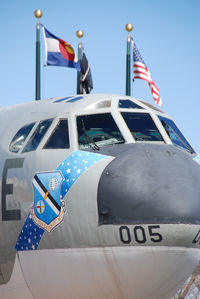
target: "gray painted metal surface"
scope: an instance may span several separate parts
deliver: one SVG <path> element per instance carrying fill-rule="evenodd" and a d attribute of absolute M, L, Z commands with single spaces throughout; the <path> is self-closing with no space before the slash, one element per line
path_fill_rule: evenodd
<path fill-rule="evenodd" d="M 200 207 L 199 203 L 200 193 L 200 166 L 191 159 L 190 154 L 186 153 L 175 147 L 170 145 L 129 144 L 123 147 L 123 152 L 117 150 L 116 157 L 104 170 L 99 183 L 98 194 L 99 225 L 108 224 L 123 224 L 127 223 L 131 224 L 142 223 L 177 223 L 200 224 Z M 115 150 L 113 150 L 113 155 L 115 155 Z"/>
<path fill-rule="evenodd" d="M 166 298 L 176 291 L 192 271 L 199 258 L 200 228 L 199 214 L 200 183 L 200 165 L 194 159 L 198 155 L 189 153 L 185 150 L 175 147 L 158 118 L 158 115 L 168 116 L 139 100 L 119 95 L 85 95 L 53 99 L 8 107 L 0 109 L 0 213 L 0 298 L 45 298 L 45 296 L 61 298 L 65 297 L 74 298 L 130 298 L 132 293 L 134 298 Z M 79 175 L 67 191 L 59 188 L 59 195 L 63 195 L 60 209 L 58 196 L 58 207 L 64 214 L 50 231 L 44 229 L 42 222 L 32 220 L 33 210 L 37 212 L 37 202 L 41 215 L 43 211 L 40 200 L 45 201 L 48 197 L 49 190 L 37 199 L 33 183 L 35 176 L 58 172 L 65 180 L 74 180 L 68 164 L 73 154 L 82 154 L 105 155 L 97 163 L 94 158 L 92 164 L 87 168 L 85 159 L 79 161 L 77 169 Z M 95 151 L 89 148 L 80 152 L 79 148 L 76 124 L 76 116 L 110 112 L 125 140 L 124 144 L 106 145 Z M 149 113 L 162 137 L 163 142 L 136 142 L 121 115 L 120 111 Z M 66 149 L 44 149 L 45 144 L 55 129 L 60 119 L 68 119 L 70 147 Z M 22 152 L 40 121 L 50 118 L 54 120 L 36 150 L 28 152 Z M 11 141 L 19 129 L 32 122 L 36 123 L 20 150 L 16 153 L 9 150 Z M 141 109 L 122 109 L 118 107 L 118 101 L 123 99 L 132 101 Z M 34 225 L 38 240 L 29 247 L 29 242 L 35 241 L 30 238 L 32 232 L 30 225 Z M 155 270 L 155 279 L 147 281 L 151 274 Z M 51 184 L 47 178 L 47 188 Z M 166 289 L 161 287 L 165 281 Z M 22 245 L 20 237 L 24 238 Z M 142 286 L 146 282 L 145 290 Z"/>

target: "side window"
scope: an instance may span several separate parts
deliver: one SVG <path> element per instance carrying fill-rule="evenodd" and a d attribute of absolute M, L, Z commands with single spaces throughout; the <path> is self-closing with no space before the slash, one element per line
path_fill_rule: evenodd
<path fill-rule="evenodd" d="M 78 116 L 77 119 L 78 138 L 79 146 L 82 149 L 90 147 L 94 149 L 98 149 L 103 146 L 124 143 L 125 141 L 122 135 L 110 113 L 105 113 L 103 114 L 98 114 Z"/>
<path fill-rule="evenodd" d="M 63 119 L 61 120 L 60 120 L 56 127 L 53 131 L 50 137 L 44 147 L 44 149 L 60 149 L 69 148 L 69 138 L 68 127 L 68 123 L 67 119 Z"/>
<path fill-rule="evenodd" d="M 36 150 L 40 142 L 44 136 L 51 124 L 53 120 L 54 119 L 47 119 L 49 120 L 45 120 L 41 121 L 32 135 L 28 143 L 25 147 L 23 151 L 23 152 L 27 152 L 31 151 Z"/>
<path fill-rule="evenodd" d="M 186 139 L 177 127 L 173 121 L 165 117 L 159 116 L 158 116 L 164 128 L 171 140 L 174 145 L 179 146 L 192 153 L 196 153 L 195 152 Z"/>
<path fill-rule="evenodd" d="M 21 128 L 16 134 L 13 138 L 9 146 L 9 150 L 12 152 L 17 153 L 22 147 L 27 137 L 35 124 L 36 123 L 31 123 Z"/>

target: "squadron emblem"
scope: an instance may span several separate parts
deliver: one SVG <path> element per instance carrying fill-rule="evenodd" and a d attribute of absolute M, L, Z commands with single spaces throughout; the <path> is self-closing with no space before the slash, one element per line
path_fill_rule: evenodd
<path fill-rule="evenodd" d="M 54 171 L 56 172 L 36 173 L 33 179 L 34 195 L 34 203 L 33 207 L 32 212 L 33 221 L 40 227 L 49 232 L 56 226 L 61 222 L 64 216 L 63 205 L 62 201 L 60 198 L 60 192 L 61 184 L 63 180 L 63 177 L 60 171 Z"/>
<path fill-rule="evenodd" d="M 38 247 L 41 239 L 45 232 L 51 232 L 53 228 L 60 224 L 63 219 L 65 213 L 64 209 L 66 197 L 67 194 L 73 185 L 79 178 L 84 173 L 92 166 L 106 157 L 106 156 L 99 154 L 77 150 L 73 152 L 64 160 L 59 164 L 55 171 L 49 172 L 41 172 L 35 174 L 32 182 L 34 190 L 34 202 L 30 212 L 28 214 L 17 240 L 15 247 L 18 250 L 36 250 Z"/>

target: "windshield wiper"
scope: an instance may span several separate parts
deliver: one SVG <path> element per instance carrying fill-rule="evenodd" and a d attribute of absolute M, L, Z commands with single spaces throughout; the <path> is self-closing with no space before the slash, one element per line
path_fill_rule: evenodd
<path fill-rule="evenodd" d="M 100 150 L 99 146 L 96 144 L 92 138 L 92 137 L 89 136 L 85 128 L 84 122 L 82 118 L 81 120 L 82 125 L 82 129 L 86 137 L 87 137 L 89 146 L 92 146 L 90 147 L 94 150 Z"/>

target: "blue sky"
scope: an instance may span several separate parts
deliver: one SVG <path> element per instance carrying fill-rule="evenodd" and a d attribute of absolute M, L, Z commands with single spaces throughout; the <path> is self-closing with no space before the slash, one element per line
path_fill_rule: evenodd
<path fill-rule="evenodd" d="M 1 61 L 1 93 L 0 106 L 6 106 L 34 100 L 35 96 L 35 27 L 37 21 L 33 14 L 35 9 L 42 9 L 43 15 L 41 21 L 49 31 L 68 42 L 76 49 L 78 42 L 75 34 L 78 29 L 82 29 L 85 34 L 82 40 L 88 60 L 91 66 L 94 86 L 92 93 L 106 93 L 125 94 L 125 78 L 126 44 L 127 33 L 124 28 L 126 23 L 132 23 L 134 27 L 132 35 L 142 56 L 150 71 L 154 81 L 160 90 L 163 101 L 163 111 L 172 116 L 177 124 L 196 151 L 200 153 L 200 103 L 199 88 L 200 78 L 199 74 L 200 64 L 200 0 L 171 0 L 165 1 L 157 0 L 97 1 L 89 1 L 43 0 L 28 1 L 22 0 L 1 0 L 0 4 L 1 14 L 1 45 L 0 49 Z M 76 69 L 61 67 L 42 67 L 42 97 L 46 98 L 71 95 L 76 93 Z M 136 80 L 132 86 L 132 95 L 153 104 L 154 103 L 148 84 L 142 80 Z M 44 57 L 43 41 L 41 36 L 42 57 Z"/>

